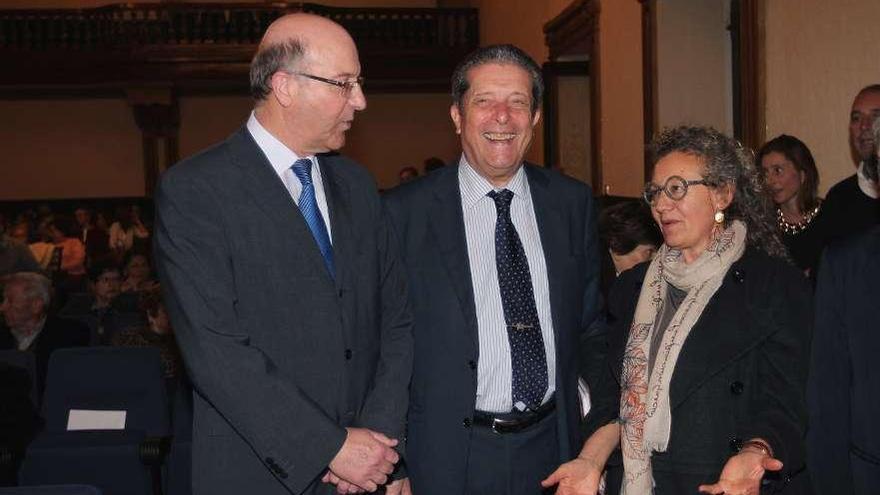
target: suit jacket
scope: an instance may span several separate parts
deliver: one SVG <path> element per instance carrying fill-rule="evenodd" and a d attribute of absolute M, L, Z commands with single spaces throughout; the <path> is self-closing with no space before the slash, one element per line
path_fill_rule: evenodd
<path fill-rule="evenodd" d="M 79 321 L 48 316 L 39 334 L 31 343 L 27 351 L 34 353 L 36 368 L 36 380 L 38 387 L 38 397 L 41 397 L 44 390 L 48 371 L 48 366 L 51 355 L 57 349 L 88 346 L 90 341 L 90 333 L 88 328 Z M 7 328 L 2 331 L 6 334 L 0 338 L 0 347 L 8 349 L 16 349 L 17 345 L 14 338 Z"/>
<path fill-rule="evenodd" d="M 765 476 L 788 494 L 808 491 L 808 476 L 803 474 L 805 461 L 804 436 L 806 428 L 805 389 L 810 338 L 812 305 L 810 284 L 795 267 L 748 247 L 743 256 L 732 265 L 719 288 L 692 329 L 680 353 L 670 384 L 671 432 L 667 451 L 651 455 L 657 494 L 695 492 L 698 484 L 716 482 L 724 464 L 742 442 L 756 437 L 765 439 L 784 465 L 783 472 Z M 609 298 L 609 374 L 601 389 L 593 389 L 593 407 L 588 418 L 588 432 L 619 416 L 621 362 L 642 284 L 649 264 L 643 263 L 621 275 Z M 618 472 L 609 488 L 611 494 L 620 489 Z"/>
<path fill-rule="evenodd" d="M 173 167 L 163 176 L 157 194 L 156 252 L 159 272 L 171 319 L 194 389 L 193 474 L 194 492 L 215 494 L 331 492 L 319 480 L 345 440 L 347 426 L 367 427 L 402 440 L 411 364 L 411 321 L 406 301 L 405 278 L 384 222 L 375 185 L 365 171 L 340 155 L 319 157 L 328 200 L 337 278 L 329 277 L 317 245 L 294 201 L 245 127 L 223 142 Z"/>
<path fill-rule="evenodd" d="M 415 355 L 408 421 L 407 468 L 417 495 L 463 493 L 470 435 L 469 423 L 474 413 L 477 386 L 478 332 L 458 178 L 458 167 L 450 166 L 389 192 L 383 198 L 400 243 L 407 271 L 415 319 L 414 327 Z M 561 463 L 578 453 L 581 445 L 577 391 L 578 348 L 598 310 L 598 259 L 594 204 L 588 188 L 583 184 L 543 168 L 526 165 L 526 171 L 547 267 L 552 318 L 556 341 L 556 395 Z"/>
<path fill-rule="evenodd" d="M 880 416 L 880 366 L 877 361 L 880 354 L 880 326 L 878 322 L 877 307 L 880 300 L 880 227 L 875 227 L 862 234 L 828 247 L 820 267 L 816 297 L 816 319 L 808 394 L 810 413 L 810 429 L 808 435 L 810 470 L 817 494 L 865 494 L 877 492 L 877 486 L 859 486 L 860 469 L 873 473 L 874 483 L 880 476 L 880 430 L 876 419 Z"/>

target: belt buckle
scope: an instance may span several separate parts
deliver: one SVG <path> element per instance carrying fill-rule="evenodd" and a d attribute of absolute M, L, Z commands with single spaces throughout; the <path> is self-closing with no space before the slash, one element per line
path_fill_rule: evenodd
<path fill-rule="evenodd" d="M 497 418 L 492 418 L 491 429 L 493 433 L 498 434 L 500 435 L 504 433 L 504 432 L 497 430 L 499 425 L 503 426 L 505 422 L 504 421 Z"/>

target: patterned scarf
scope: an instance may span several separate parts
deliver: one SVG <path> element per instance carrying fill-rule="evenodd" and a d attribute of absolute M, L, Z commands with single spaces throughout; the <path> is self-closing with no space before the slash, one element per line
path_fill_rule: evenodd
<path fill-rule="evenodd" d="M 649 267 L 638 301 L 623 359 L 621 379 L 622 387 L 620 407 L 621 439 L 625 473 L 622 490 L 622 495 L 643 495 L 653 493 L 653 481 L 651 459 L 651 451 L 664 452 L 668 447 L 671 425 L 669 387 L 680 351 L 692 328 L 721 284 L 730 266 L 741 257 L 745 249 L 746 227 L 741 221 L 733 221 L 727 229 L 719 231 L 707 249 L 693 263 L 685 264 L 681 251 L 663 245 Z M 654 332 L 664 330 L 654 328 L 666 297 L 668 283 L 688 293 L 673 316 L 661 340 L 650 377 L 648 375 L 649 352 Z"/>

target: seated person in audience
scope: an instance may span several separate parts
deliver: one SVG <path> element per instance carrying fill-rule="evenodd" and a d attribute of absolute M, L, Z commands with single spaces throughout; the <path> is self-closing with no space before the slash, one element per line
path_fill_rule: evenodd
<path fill-rule="evenodd" d="M 158 285 L 157 281 L 153 278 L 150 260 L 146 253 L 133 251 L 127 254 L 123 267 L 123 273 L 124 277 L 121 288 L 122 292 L 134 292 L 153 289 Z"/>
<path fill-rule="evenodd" d="M 85 247 L 86 253 L 86 262 L 87 266 L 92 262 L 97 259 L 105 257 L 109 251 L 109 240 L 107 232 L 99 228 L 94 224 L 93 219 L 92 210 L 85 206 L 81 206 L 75 209 L 74 214 L 77 224 L 78 237 Z"/>
<path fill-rule="evenodd" d="M 41 426 L 42 421 L 36 410 L 31 398 L 31 378 L 25 369 L 0 362 L 0 452 L 5 451 L 12 455 L 12 460 L 21 459 L 26 448 Z M 20 462 L 8 462 L 0 462 L 0 487 L 7 486 L 17 486 L 17 472 Z"/>
<path fill-rule="evenodd" d="M 424 160 L 424 171 L 425 175 L 430 173 L 445 166 L 445 162 L 441 159 L 437 157 L 430 157 Z"/>
<path fill-rule="evenodd" d="M 406 166 L 401 168 L 399 172 L 399 184 L 409 182 L 415 179 L 419 176 L 418 170 L 414 167 L 410 166 Z"/>
<path fill-rule="evenodd" d="M 48 271 L 52 262 L 55 250 L 55 246 L 50 240 L 50 236 L 47 229 L 48 220 L 45 220 L 37 224 L 36 235 L 34 241 L 30 242 L 31 238 L 30 231 L 30 224 L 24 222 L 17 224 L 13 231 L 13 237 L 20 239 L 25 239 L 28 244 L 32 254 L 37 262 L 44 271 Z"/>
<path fill-rule="evenodd" d="M 35 356 L 38 388 L 41 394 L 44 387 L 49 358 L 56 349 L 72 347 L 85 346 L 89 344 L 89 329 L 79 321 L 62 319 L 49 315 L 51 287 L 49 279 L 42 274 L 22 272 L 6 276 L 1 283 L 3 287 L 3 301 L 0 308 L 8 330 L 0 335 L 0 349 L 14 349 L 33 352 Z"/>
<path fill-rule="evenodd" d="M 156 287 L 139 293 L 139 309 L 146 314 L 147 324 L 128 328 L 114 335 L 112 339 L 112 346 L 131 347 L 155 347 L 160 349 L 165 379 L 177 378 L 181 372 L 182 366 L 181 358 L 159 288 Z"/>
<path fill-rule="evenodd" d="M 144 324 L 145 320 L 138 306 L 138 299 L 135 293 L 121 293 L 122 276 L 118 268 L 108 261 L 96 261 L 88 271 L 88 293 L 73 294 L 60 312 L 60 316 L 77 320 L 87 325 L 90 329 L 92 345 L 107 345 L 118 331 L 127 327 Z"/>
<path fill-rule="evenodd" d="M 806 275 L 812 279 L 828 235 L 828 227 L 824 220 L 822 201 L 817 195 L 819 176 L 812 154 L 805 144 L 795 137 L 783 134 L 765 143 L 758 153 L 756 161 L 762 172 L 768 194 L 776 206 L 775 212 L 778 230 L 789 254 L 795 263 Z"/>
<path fill-rule="evenodd" d="M 149 238 L 149 231 L 143 223 L 140 217 L 139 209 L 131 205 L 116 208 L 116 221 L 110 226 L 109 235 L 109 246 L 118 260 L 122 260 L 125 254 L 133 248 L 137 240 L 143 243 Z"/>
<path fill-rule="evenodd" d="M 86 251 L 84 245 L 75 234 L 74 222 L 70 218 L 61 216 L 53 216 L 46 221 L 45 228 L 54 247 L 62 249 L 60 269 L 65 283 L 74 286 L 85 278 L 85 272 Z"/>
<path fill-rule="evenodd" d="M 40 271 L 40 267 L 34 258 L 27 244 L 21 242 L 17 239 L 4 233 L 0 235 L 0 277 L 13 273 L 23 271 L 35 272 Z"/>

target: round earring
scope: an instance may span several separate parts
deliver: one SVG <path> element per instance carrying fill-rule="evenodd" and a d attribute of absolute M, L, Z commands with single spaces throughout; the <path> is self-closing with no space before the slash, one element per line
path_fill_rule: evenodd
<path fill-rule="evenodd" d="M 714 220 L 716 224 L 720 224 L 724 222 L 725 216 L 723 212 L 719 210 L 715 212 L 714 216 Z"/>

